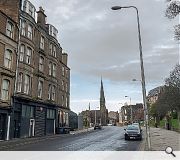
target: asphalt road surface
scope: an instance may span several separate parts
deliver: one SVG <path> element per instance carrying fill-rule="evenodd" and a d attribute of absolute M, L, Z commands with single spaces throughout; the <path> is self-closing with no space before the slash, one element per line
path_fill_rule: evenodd
<path fill-rule="evenodd" d="M 133 140 L 127 141 L 124 140 L 124 127 L 108 126 L 104 126 L 101 130 L 97 130 L 85 133 L 81 133 L 76 135 L 68 135 L 62 138 L 63 137 L 56 137 L 52 139 L 47 139 L 43 141 L 31 144 L 25 144 L 20 146 L 16 146 L 16 147 L 11 149 L 11 150 L 20 151 L 137 151 L 141 142 L 141 141 L 137 140 Z"/>

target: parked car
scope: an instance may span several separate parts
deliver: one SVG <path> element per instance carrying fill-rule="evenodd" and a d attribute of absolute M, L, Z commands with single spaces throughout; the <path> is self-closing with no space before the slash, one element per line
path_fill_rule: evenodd
<path fill-rule="evenodd" d="M 125 135 L 125 140 L 136 139 L 142 140 L 142 133 L 140 128 L 136 125 L 128 125 L 126 129 L 123 130 L 125 130 L 124 137 Z"/>
<path fill-rule="evenodd" d="M 98 129 L 102 129 L 102 126 L 99 124 L 97 124 L 94 126 L 94 130 Z"/>

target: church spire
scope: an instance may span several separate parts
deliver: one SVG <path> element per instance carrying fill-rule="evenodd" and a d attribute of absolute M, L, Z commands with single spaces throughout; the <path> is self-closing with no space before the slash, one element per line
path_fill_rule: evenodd
<path fill-rule="evenodd" d="M 89 112 L 91 110 L 90 107 L 90 101 L 89 104 Z"/>
<path fill-rule="evenodd" d="M 101 82 L 100 95 L 100 108 L 103 107 L 105 107 L 105 101 L 104 90 L 103 86 L 102 77 L 101 78 Z"/>

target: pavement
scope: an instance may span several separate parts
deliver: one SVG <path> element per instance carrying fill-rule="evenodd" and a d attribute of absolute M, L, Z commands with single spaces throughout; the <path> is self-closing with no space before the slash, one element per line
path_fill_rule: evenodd
<path fill-rule="evenodd" d="M 62 137 L 63 139 L 63 137 L 67 137 L 71 135 L 75 135 L 87 132 L 90 132 L 94 130 L 94 128 L 92 127 L 90 128 L 88 128 L 74 131 L 70 131 L 70 134 L 62 134 L 48 135 L 40 137 L 23 138 L 18 138 L 7 141 L 0 141 L 0 151 L 7 150 L 8 148 L 8 150 L 12 148 L 25 145 L 30 144 L 41 142 L 47 140 L 51 140 Z"/>
<path fill-rule="evenodd" d="M 163 151 L 167 148 L 166 147 L 170 146 L 176 151 L 180 151 L 180 133 L 173 131 L 160 128 L 150 128 L 150 135 L 151 147 L 151 151 Z M 146 151 L 148 150 L 148 146 L 146 142 L 145 129 L 146 128 L 142 128 L 144 133 L 144 137 L 143 140 L 140 145 L 139 150 L 142 151 Z"/>

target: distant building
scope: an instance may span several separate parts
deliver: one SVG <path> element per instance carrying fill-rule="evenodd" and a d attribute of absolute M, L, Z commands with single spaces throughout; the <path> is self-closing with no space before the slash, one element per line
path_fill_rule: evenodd
<path fill-rule="evenodd" d="M 143 104 L 138 104 L 134 105 L 130 105 L 122 106 L 121 109 L 122 122 L 123 124 L 127 124 L 133 122 L 139 122 L 144 120 L 144 115 Z"/>
<path fill-rule="evenodd" d="M 75 112 L 71 111 L 69 111 L 69 126 L 71 129 L 72 130 L 79 128 L 78 127 L 78 116 Z"/>
<path fill-rule="evenodd" d="M 157 87 L 153 89 L 148 92 L 147 100 L 149 104 L 153 104 L 154 103 L 158 100 L 159 96 L 163 91 L 164 90 L 164 86 L 160 86 L 158 87 Z"/>
<path fill-rule="evenodd" d="M 118 112 L 110 111 L 108 114 L 108 116 L 109 124 L 116 125 L 119 121 L 119 113 Z"/>
<path fill-rule="evenodd" d="M 100 110 L 91 110 L 89 105 L 89 110 L 83 111 L 82 112 L 84 124 L 85 125 L 89 126 L 91 124 L 95 124 L 97 123 L 105 126 L 106 124 L 107 126 L 108 120 L 108 110 L 106 108 L 104 91 L 102 79 L 101 80 L 100 96 Z"/>

